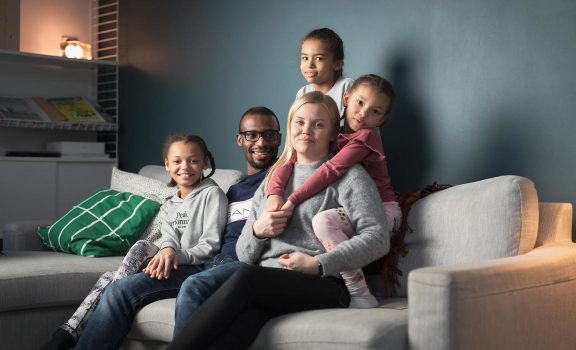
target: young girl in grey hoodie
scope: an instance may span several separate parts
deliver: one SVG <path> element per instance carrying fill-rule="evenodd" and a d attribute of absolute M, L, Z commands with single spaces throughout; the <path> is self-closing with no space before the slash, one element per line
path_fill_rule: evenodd
<path fill-rule="evenodd" d="M 178 186 L 179 192 L 162 205 L 159 215 L 162 221 L 161 237 L 153 243 L 142 240 L 135 243 L 128 252 L 118 271 L 104 273 L 71 318 L 56 331 L 52 340 L 43 347 L 43 349 L 67 349 L 77 342 L 99 302 L 106 288 L 110 283 L 141 271 L 158 280 L 168 279 L 172 270 L 184 265 L 200 265 L 211 258 L 219 251 L 221 236 L 227 221 L 227 199 L 224 193 L 210 177 L 214 174 L 215 168 L 214 160 L 205 143 L 200 137 L 189 134 L 176 134 L 168 137 L 163 148 L 163 157 L 167 171 L 171 174 L 171 181 L 167 186 Z M 208 168 L 209 162 L 212 169 L 211 173 L 205 177 L 202 171 Z M 198 271 L 191 269 L 190 275 Z M 178 276 L 183 282 L 185 278 Z"/>

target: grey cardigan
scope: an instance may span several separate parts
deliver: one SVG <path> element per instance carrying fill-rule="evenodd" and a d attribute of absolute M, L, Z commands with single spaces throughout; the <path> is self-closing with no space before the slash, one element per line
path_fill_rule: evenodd
<path fill-rule="evenodd" d="M 273 238 L 261 239 L 254 236 L 252 227 L 254 222 L 263 212 L 266 199 L 262 184 L 255 194 L 249 216 L 237 243 L 236 250 L 240 261 L 270 267 L 282 268 L 277 261 L 282 254 L 300 252 L 317 257 L 323 266 L 325 275 L 339 276 L 339 272 L 361 267 L 386 254 L 390 246 L 390 234 L 387 227 L 385 211 L 374 182 L 360 165 L 356 165 L 351 168 L 337 181 L 297 206 L 289 224 L 283 233 Z M 344 208 L 357 235 L 327 253 L 314 234 L 312 227 L 312 219 L 318 212 L 337 207 Z M 297 163 L 285 189 L 284 200 L 319 168 L 324 162 L 333 156 L 332 155 L 314 163 L 302 165 Z"/>

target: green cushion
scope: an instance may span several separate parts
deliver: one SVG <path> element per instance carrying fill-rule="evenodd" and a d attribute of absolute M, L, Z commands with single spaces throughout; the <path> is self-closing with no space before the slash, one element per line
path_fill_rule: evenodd
<path fill-rule="evenodd" d="M 128 192 L 121 192 L 105 188 L 99 189 L 49 226 L 38 228 L 38 233 L 47 247 L 55 251 L 61 251 L 85 256 L 98 257 L 120 255 L 125 254 L 138 239 L 139 235 L 144 231 L 162 204 Z"/>

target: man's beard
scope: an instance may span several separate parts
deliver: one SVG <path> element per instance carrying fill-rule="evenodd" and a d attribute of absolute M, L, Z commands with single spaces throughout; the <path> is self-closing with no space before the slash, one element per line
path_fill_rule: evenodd
<path fill-rule="evenodd" d="M 274 162 L 274 158 L 270 158 L 270 161 L 264 162 L 257 162 L 251 157 L 248 161 L 248 162 L 252 168 L 260 170 L 265 170 L 269 168 Z"/>

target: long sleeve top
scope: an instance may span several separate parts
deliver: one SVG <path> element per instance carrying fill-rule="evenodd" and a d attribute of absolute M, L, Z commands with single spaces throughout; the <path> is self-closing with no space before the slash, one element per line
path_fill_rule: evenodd
<path fill-rule="evenodd" d="M 236 244 L 239 237 L 246 222 L 252 203 L 252 199 L 256 191 L 259 187 L 267 173 L 266 171 L 262 171 L 248 176 L 240 182 L 230 187 L 226 195 L 229 203 L 228 208 L 228 220 L 224 232 L 221 253 L 228 255 L 237 259 L 236 252 Z"/>
<path fill-rule="evenodd" d="M 391 184 L 380 136 L 374 129 L 362 129 L 354 133 L 348 134 L 339 134 L 338 143 L 340 150 L 334 157 L 325 163 L 299 188 L 287 198 L 296 206 L 337 180 L 349 169 L 358 162 L 365 168 L 377 187 L 382 202 L 388 202 L 396 200 Z M 268 190 L 268 195 L 284 195 L 284 189 L 293 169 L 294 158 L 289 163 L 279 168 L 272 176 Z"/>
<path fill-rule="evenodd" d="M 334 84 L 326 95 L 330 96 L 336 103 L 341 117 L 344 112 L 343 97 L 344 93 L 350 89 L 354 82 L 354 80 L 350 78 L 346 78 L 341 76 Z M 305 94 L 310 92 L 315 91 L 314 84 L 308 84 L 303 87 L 298 91 L 296 95 L 296 100 Z M 341 122 L 341 127 L 343 124 L 343 119 Z"/>
<path fill-rule="evenodd" d="M 355 164 L 339 179 L 303 202 L 296 208 L 286 229 L 279 235 L 272 238 L 261 239 L 253 236 L 253 223 L 264 211 L 266 196 L 261 187 L 254 196 L 250 213 L 236 247 L 239 261 L 271 267 L 280 268 L 277 260 L 282 254 L 300 252 L 317 257 L 322 264 L 325 275 L 339 276 L 339 272 L 361 267 L 386 254 L 389 250 L 390 235 L 387 226 L 385 212 L 374 183 L 363 168 Z M 357 235 L 342 243 L 328 253 L 315 236 L 312 226 L 312 219 L 318 212 L 338 207 L 344 208 Z M 310 164 L 294 164 L 294 170 L 286 186 L 286 193 L 290 194 L 303 183 L 323 164 L 332 156 Z"/>
<path fill-rule="evenodd" d="M 161 238 L 155 242 L 159 249 L 171 247 L 176 251 L 179 265 L 196 265 L 201 264 L 213 257 L 220 249 L 222 233 L 226 224 L 228 202 L 224 193 L 213 180 L 208 178 L 200 182 L 192 192 L 183 200 L 177 194 L 160 207 L 160 217 L 162 222 L 161 231 Z"/>

